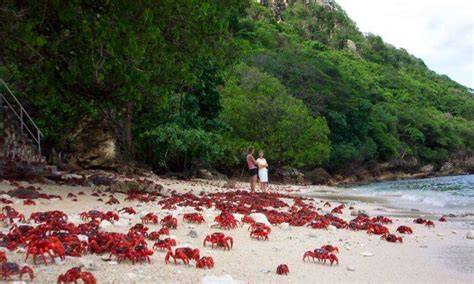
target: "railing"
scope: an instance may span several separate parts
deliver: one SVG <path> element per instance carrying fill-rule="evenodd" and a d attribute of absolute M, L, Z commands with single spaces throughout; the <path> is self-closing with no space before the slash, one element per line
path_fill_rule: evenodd
<path fill-rule="evenodd" d="M 39 129 L 33 120 L 13 93 L 4 81 L 0 78 L 0 107 L 3 101 L 14 114 L 20 123 L 22 133 L 26 133 L 35 143 L 37 147 L 39 155 L 41 155 L 41 139 L 44 135 Z"/>

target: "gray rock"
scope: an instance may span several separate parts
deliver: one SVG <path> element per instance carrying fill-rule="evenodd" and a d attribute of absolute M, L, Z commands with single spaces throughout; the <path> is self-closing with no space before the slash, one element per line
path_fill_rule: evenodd
<path fill-rule="evenodd" d="M 355 271 L 355 268 L 352 266 L 348 266 L 347 269 L 349 271 Z"/>
<path fill-rule="evenodd" d="M 100 268 L 99 267 L 94 261 L 85 259 L 81 259 L 82 267 L 87 270 L 90 271 L 96 271 Z"/>
<path fill-rule="evenodd" d="M 186 235 L 192 238 L 197 238 L 198 236 L 197 232 L 194 230 L 190 230 L 188 234 Z"/>
<path fill-rule="evenodd" d="M 466 238 L 469 239 L 474 239 L 474 230 L 469 231 L 466 235 Z"/>
<path fill-rule="evenodd" d="M 434 170 L 434 166 L 432 165 L 426 165 L 420 168 L 420 172 L 427 173 L 429 173 L 433 171 Z"/>

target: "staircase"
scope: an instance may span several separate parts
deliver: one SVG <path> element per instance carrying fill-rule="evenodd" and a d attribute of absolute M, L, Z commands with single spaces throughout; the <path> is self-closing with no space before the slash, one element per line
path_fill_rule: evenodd
<path fill-rule="evenodd" d="M 4 81 L 0 78 L 0 177 L 32 175 L 42 174 L 51 171 L 51 168 L 46 165 L 46 161 L 41 152 L 41 143 L 43 135 L 28 113 Z"/>

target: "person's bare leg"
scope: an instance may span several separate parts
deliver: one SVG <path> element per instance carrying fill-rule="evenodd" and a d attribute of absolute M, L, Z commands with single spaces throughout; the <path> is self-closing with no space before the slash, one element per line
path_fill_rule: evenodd
<path fill-rule="evenodd" d="M 262 192 L 265 192 L 265 188 L 263 187 L 265 187 L 265 183 L 264 182 L 260 182 L 260 188 Z"/>
<path fill-rule="evenodd" d="M 250 187 L 252 193 L 254 191 L 253 182 L 253 177 L 252 175 L 249 179 Z"/>
<path fill-rule="evenodd" d="M 266 182 L 265 181 L 263 188 L 264 188 L 264 192 L 267 192 L 268 187 L 268 183 Z"/>
<path fill-rule="evenodd" d="M 252 192 L 255 192 L 257 180 L 257 176 L 256 175 L 252 177 L 253 179 L 252 188 Z"/>

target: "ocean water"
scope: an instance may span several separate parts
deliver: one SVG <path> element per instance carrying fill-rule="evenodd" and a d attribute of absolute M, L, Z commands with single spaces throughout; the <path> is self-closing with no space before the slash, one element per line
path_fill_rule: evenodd
<path fill-rule="evenodd" d="M 380 182 L 356 187 L 351 189 L 351 194 L 373 196 L 385 198 L 396 206 L 404 208 L 413 208 L 428 212 L 445 214 L 450 213 L 474 213 L 474 175 L 464 175 L 462 176 L 452 176 L 410 180 Z"/>

